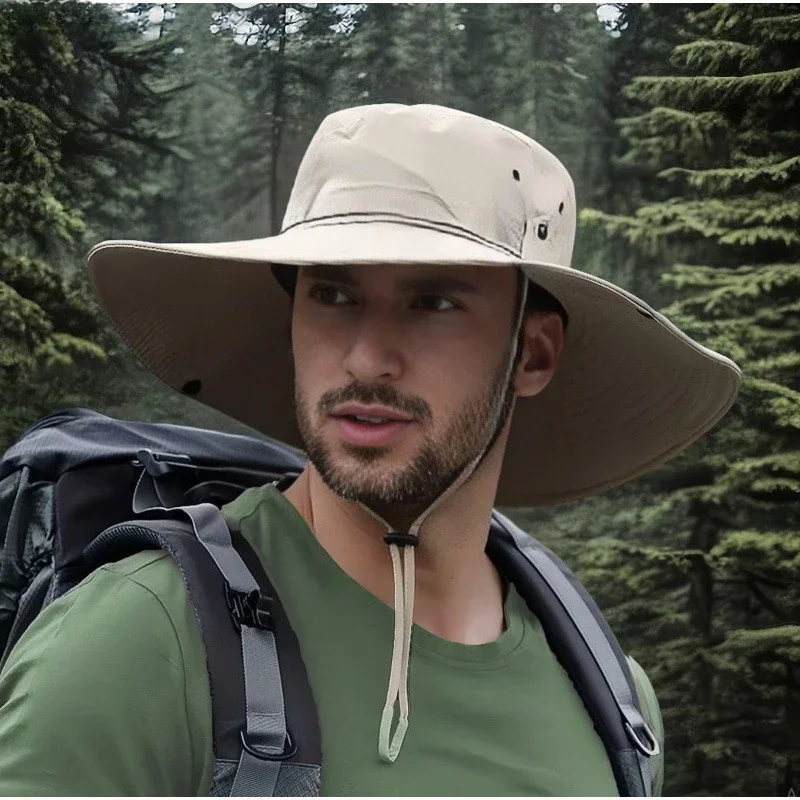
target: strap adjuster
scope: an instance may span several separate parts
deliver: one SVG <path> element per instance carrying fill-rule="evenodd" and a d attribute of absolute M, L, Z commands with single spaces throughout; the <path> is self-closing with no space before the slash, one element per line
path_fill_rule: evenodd
<path fill-rule="evenodd" d="M 159 477 L 163 475 L 168 474 L 175 465 L 195 466 L 193 459 L 189 455 L 183 454 L 174 454 L 160 453 L 147 449 L 142 449 L 137 451 L 137 460 L 134 460 L 134 466 L 143 466 L 146 472 L 153 477 Z"/>
<path fill-rule="evenodd" d="M 287 727 L 284 748 L 282 752 L 275 754 L 266 752 L 260 749 L 248 742 L 245 729 L 240 730 L 240 741 L 243 749 L 251 755 L 261 760 L 276 761 L 283 761 L 289 759 L 297 753 L 297 746 L 291 736 L 290 732 Z"/>
<path fill-rule="evenodd" d="M 384 536 L 384 540 L 387 544 L 402 547 L 410 546 L 417 547 L 418 545 L 418 540 L 417 536 L 405 532 L 391 531 Z"/>
<path fill-rule="evenodd" d="M 233 589 L 226 579 L 224 587 L 227 605 L 230 612 L 232 621 L 237 633 L 241 632 L 242 625 L 259 629 L 273 631 L 274 627 L 272 608 L 273 598 L 257 589 L 247 592 Z"/>

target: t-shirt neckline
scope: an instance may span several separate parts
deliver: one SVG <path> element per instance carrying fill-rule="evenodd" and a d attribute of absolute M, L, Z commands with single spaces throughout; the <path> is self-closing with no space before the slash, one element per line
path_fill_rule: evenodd
<path fill-rule="evenodd" d="M 454 666 L 487 669 L 503 665 L 513 653 L 521 648 L 526 640 L 527 619 L 524 610 L 524 602 L 512 584 L 508 588 L 503 608 L 504 612 L 505 628 L 496 640 L 480 644 L 466 644 L 443 639 L 414 622 L 412 629 L 412 649 L 431 658 Z M 306 552 L 310 557 L 317 559 L 322 568 L 336 575 L 336 583 L 347 585 L 350 591 L 367 601 L 384 617 L 387 626 L 394 625 L 394 609 L 367 589 L 346 573 L 319 542 L 304 518 L 291 501 L 282 494 L 274 484 L 266 484 L 264 499 L 268 502 L 275 502 L 294 518 L 304 540 Z"/>

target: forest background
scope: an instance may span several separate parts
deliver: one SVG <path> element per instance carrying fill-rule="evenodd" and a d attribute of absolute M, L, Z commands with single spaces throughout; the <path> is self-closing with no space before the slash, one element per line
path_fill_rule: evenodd
<path fill-rule="evenodd" d="M 0 453 L 37 419 L 53 411 L 80 405 L 122 418 L 174 422 L 249 434 L 249 429 L 167 389 L 142 369 L 104 318 L 91 293 L 84 258 L 90 246 L 106 238 L 199 242 L 261 237 L 277 231 L 302 151 L 325 114 L 348 105 L 388 101 L 441 103 L 495 119 L 529 134 L 555 153 L 575 177 L 580 216 L 574 265 L 634 291 L 702 343 L 734 359 L 745 372 L 741 396 L 725 420 L 678 458 L 647 476 L 595 498 L 548 509 L 507 509 L 508 513 L 565 559 L 596 598 L 625 649 L 645 667 L 660 699 L 666 731 L 665 795 L 786 795 L 800 790 L 800 190 L 800 5 L 794 4 L 133 4 L 1 2 L 0 8 Z"/>

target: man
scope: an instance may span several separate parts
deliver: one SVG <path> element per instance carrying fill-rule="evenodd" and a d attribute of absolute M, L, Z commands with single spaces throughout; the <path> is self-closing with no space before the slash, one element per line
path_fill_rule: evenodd
<path fill-rule="evenodd" d="M 535 616 L 484 553 L 492 506 L 547 504 L 586 497 L 639 475 L 680 452 L 720 418 L 735 398 L 740 376 L 733 362 L 696 344 L 636 297 L 569 266 L 576 229 L 573 181 L 558 160 L 531 139 L 487 120 L 436 106 L 376 106 L 340 111 L 325 119 L 300 166 L 281 235 L 261 240 L 211 244 L 103 243 L 89 255 L 95 289 L 119 331 L 145 365 L 164 382 L 272 436 L 304 447 L 310 460 L 300 477 L 283 493 L 271 485 L 247 491 L 223 509 L 230 526 L 242 532 L 257 551 L 296 631 L 319 714 L 323 752 L 322 795 L 615 795 L 618 791 L 602 743 L 571 681 L 553 655 Z M 164 553 L 148 551 L 102 569 L 43 612 L 15 649 L 0 682 L 0 792 L 15 794 L 205 794 L 212 780 L 210 700 L 202 644 L 179 573 Z M 642 669 L 632 662 L 644 709 L 660 741 L 664 735 L 655 695 Z M 663 765 L 655 758 L 656 792 L 660 791 Z"/>

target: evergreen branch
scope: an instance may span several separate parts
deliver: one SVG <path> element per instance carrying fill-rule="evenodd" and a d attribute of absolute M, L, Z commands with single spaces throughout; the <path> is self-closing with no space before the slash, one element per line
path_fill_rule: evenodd
<path fill-rule="evenodd" d="M 733 267 L 727 267 L 696 264 L 679 263 L 674 265 L 670 273 L 663 275 L 677 288 L 690 287 L 709 288 L 731 286 L 738 283 L 752 293 L 754 286 L 761 291 L 767 291 L 775 287 L 789 286 L 800 281 L 800 272 L 796 263 L 780 263 L 765 265 L 741 265 Z"/>
<path fill-rule="evenodd" d="M 783 397 L 791 401 L 800 408 L 800 392 L 794 390 L 782 384 L 771 381 L 760 379 L 755 379 L 749 382 L 750 388 L 761 391 L 766 394 Z"/>
<path fill-rule="evenodd" d="M 746 246 L 756 246 L 768 243 L 779 243 L 789 247 L 794 244 L 800 243 L 800 235 L 795 228 L 789 229 L 763 225 L 759 226 L 728 231 L 717 240 L 723 245 Z"/>
<path fill-rule="evenodd" d="M 680 198 L 674 198 L 665 202 L 647 205 L 637 210 L 637 216 L 647 219 L 649 223 L 662 225 L 670 222 L 692 220 L 705 226 L 722 235 L 729 232 L 731 228 L 739 226 L 770 225 L 785 223 L 791 226 L 790 234 L 800 227 L 800 202 L 792 197 L 792 192 L 779 193 L 767 192 L 760 192 L 748 197 L 738 197 L 727 199 L 684 200 Z"/>
<path fill-rule="evenodd" d="M 727 62 L 740 68 L 745 68 L 754 64 L 758 61 L 761 51 L 757 46 L 736 41 L 700 39 L 676 46 L 671 56 L 671 61 L 674 65 L 685 67 L 689 69 L 696 68 L 704 70 L 707 74 L 711 74 Z"/>
<path fill-rule="evenodd" d="M 676 167 L 665 169 L 658 173 L 658 177 L 668 180 L 675 178 L 684 179 L 690 186 L 707 191 L 726 191 L 737 184 L 744 188 L 763 180 L 773 184 L 797 177 L 800 173 L 800 156 L 793 156 L 776 163 L 755 166 L 741 166 L 702 170 L 698 170 Z"/>
<path fill-rule="evenodd" d="M 759 38 L 770 42 L 783 43 L 800 43 L 800 14 L 795 13 L 757 18 L 752 21 L 753 28 L 757 31 Z"/>
<path fill-rule="evenodd" d="M 624 137 L 631 142 L 628 152 L 621 159 L 622 163 L 643 162 L 656 168 L 666 162 L 675 161 L 707 163 L 707 152 L 727 150 L 726 140 L 730 137 L 730 123 L 724 115 L 716 111 L 698 113 L 659 105 L 638 116 L 619 118 L 616 123 Z"/>
<path fill-rule="evenodd" d="M 776 101 L 786 92 L 800 88 L 800 67 L 791 69 L 740 76 L 677 76 L 637 77 L 622 91 L 627 98 L 654 104 L 689 104 L 693 106 L 711 103 L 718 107 L 726 105 L 732 101 L 752 99 Z"/>
<path fill-rule="evenodd" d="M 185 157 L 186 151 L 167 143 L 156 135 L 150 136 L 99 122 L 77 109 L 71 108 L 70 113 L 93 127 L 93 132 L 112 136 L 144 146 L 153 151 L 172 156 Z"/>

